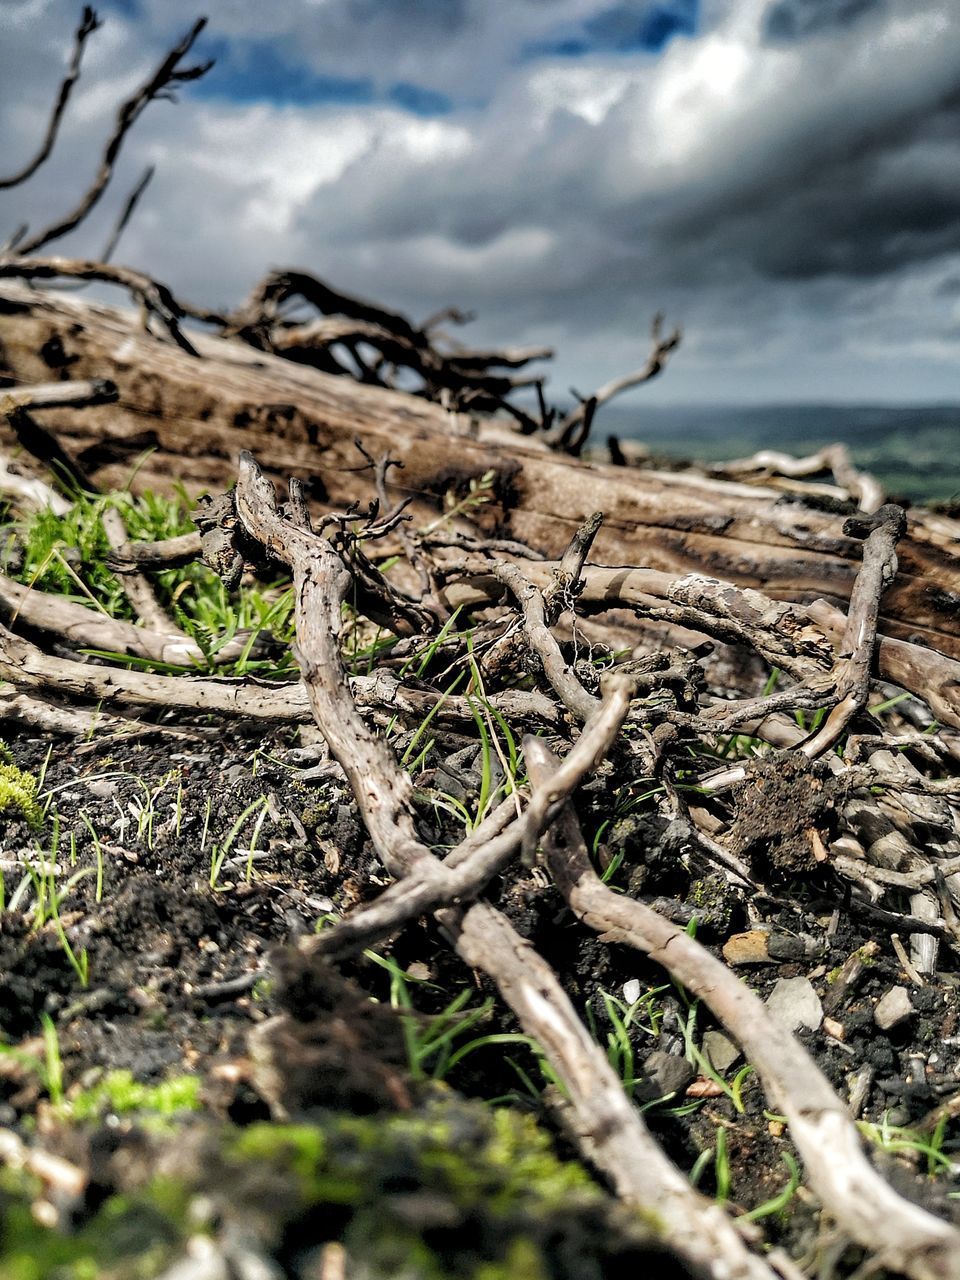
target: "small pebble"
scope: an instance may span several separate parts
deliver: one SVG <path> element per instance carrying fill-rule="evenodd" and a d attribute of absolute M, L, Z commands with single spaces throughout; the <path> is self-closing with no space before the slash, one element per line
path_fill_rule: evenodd
<path fill-rule="evenodd" d="M 823 1016 L 822 1006 L 815 990 L 809 980 L 803 976 L 793 978 L 782 978 L 778 980 L 766 1002 L 770 1014 L 783 1025 L 793 1032 L 802 1026 L 815 1031 L 820 1027 Z"/>
<path fill-rule="evenodd" d="M 760 929 L 732 935 L 722 947 L 722 953 L 727 963 L 733 966 L 741 965 L 770 963 L 771 959 L 768 950 L 768 934 Z"/>
<path fill-rule="evenodd" d="M 685 1058 L 666 1054 L 659 1050 L 655 1050 L 647 1056 L 643 1063 L 644 1084 L 641 1088 L 643 1100 L 661 1097 L 669 1094 L 682 1092 L 696 1075 L 691 1065 Z"/>
<path fill-rule="evenodd" d="M 737 1060 L 741 1056 L 741 1052 L 735 1043 L 722 1033 L 713 1029 L 704 1033 L 702 1044 L 704 1054 L 714 1070 L 721 1074 L 725 1073 Z"/>
<path fill-rule="evenodd" d="M 913 1014 L 914 1010 L 907 989 L 901 986 L 896 986 L 889 989 L 879 1000 L 874 1010 L 874 1021 L 881 1030 L 888 1031 L 901 1024 Z"/>
<path fill-rule="evenodd" d="M 638 979 L 633 978 L 627 981 L 623 986 L 622 991 L 623 997 L 628 1005 L 632 1004 L 640 998 L 641 992 L 641 985 Z"/>

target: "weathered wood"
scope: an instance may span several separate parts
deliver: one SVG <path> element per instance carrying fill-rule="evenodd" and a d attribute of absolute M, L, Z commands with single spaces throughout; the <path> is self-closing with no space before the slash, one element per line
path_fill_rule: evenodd
<path fill-rule="evenodd" d="M 109 376 L 119 386 L 118 404 L 73 411 L 68 408 L 45 411 L 45 424 L 102 488 L 122 486 L 146 451 L 152 451 L 137 473 L 136 486 L 167 490 L 179 480 L 192 492 L 231 485 L 241 449 L 250 449 L 274 478 L 300 477 L 318 505 L 340 507 L 371 496 L 373 484 L 353 441 L 357 438 L 374 457 L 387 454 L 403 463 L 403 470 L 391 469 L 391 493 L 415 495 L 414 514 L 441 510 L 444 494 L 492 471 L 494 500 L 476 513 L 487 528 L 522 540 L 552 556 L 559 556 L 579 524 L 596 509 L 606 516 L 592 553 L 596 559 L 672 572 L 696 571 L 763 589 L 776 598 L 805 602 L 820 597 L 841 604 L 849 598 L 863 544 L 842 534 L 842 517 L 791 501 L 773 488 L 719 481 L 705 477 L 590 464 L 550 452 L 538 440 L 514 435 L 504 423 L 485 422 L 468 435 L 464 420 L 425 400 L 335 377 L 252 349 L 234 341 L 190 334 L 200 359 L 141 330 L 132 314 L 5 283 L 0 286 L 0 372 L 19 384 Z M 960 658 L 960 524 L 914 509 L 899 549 L 900 573 L 883 600 L 882 633 L 927 644 Z"/>

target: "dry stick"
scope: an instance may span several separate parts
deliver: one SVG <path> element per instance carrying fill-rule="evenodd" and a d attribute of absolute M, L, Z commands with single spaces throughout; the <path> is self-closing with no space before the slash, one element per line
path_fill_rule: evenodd
<path fill-rule="evenodd" d="M 485 366 L 474 361 L 464 362 L 458 354 L 445 354 L 394 332 L 384 326 L 343 316 L 327 316 L 302 325 L 270 328 L 267 346 L 273 353 L 307 359 L 338 343 L 346 345 L 352 350 L 354 343 L 361 342 L 372 347 L 390 364 L 411 369 L 427 382 L 457 390 L 463 388 L 487 390 L 495 394 L 530 384 L 528 378 L 488 373 L 491 367 L 498 364 L 508 365 L 514 362 L 483 356 L 488 362 Z"/>
<path fill-rule="evenodd" d="M 503 563 L 494 563 L 490 570 L 511 592 L 522 610 L 523 630 L 532 650 L 540 658 L 547 681 L 571 713 L 580 721 L 584 721 L 597 711 L 601 701 L 586 690 L 564 657 L 559 644 L 547 625 L 545 600 L 539 589 L 530 582 L 516 566 Z"/>
<path fill-rule="evenodd" d="M 262 544 L 276 558 L 289 564 L 293 575 L 298 659 L 312 710 L 333 755 L 344 770 L 360 808 L 377 852 L 389 872 L 398 879 L 432 856 L 419 839 L 414 822 L 413 789 L 410 777 L 399 769 L 389 745 L 370 730 L 357 709 L 341 659 L 338 637 L 342 626 L 341 606 L 351 588 L 352 576 L 327 539 L 285 521 L 279 513 L 274 487 L 263 475 L 251 454 L 244 451 L 240 456 L 236 500 L 238 514 L 249 536 Z"/>
<path fill-rule="evenodd" d="M 105 264 L 109 263 L 131 218 L 151 181 L 155 173 L 155 167 L 151 165 L 147 167 L 128 197 L 97 261 Z M 80 280 L 71 285 L 61 283 L 57 288 L 57 293 L 79 292 L 87 287 L 88 282 Z"/>
<path fill-rule="evenodd" d="M 543 1043 L 588 1135 L 592 1156 L 609 1175 L 622 1196 L 635 1200 L 659 1217 L 665 1241 L 717 1280 L 768 1280 L 772 1273 L 761 1260 L 752 1255 L 720 1207 L 700 1197 L 655 1144 L 598 1046 L 591 1040 L 549 967 L 495 910 L 479 903 L 460 918 L 444 916 L 463 958 L 492 975 L 529 1032 Z M 272 485 L 265 479 L 250 454 L 240 458 L 236 507 L 249 535 L 261 541 L 275 557 L 287 560 L 293 570 L 297 608 L 298 655 L 318 725 L 350 780 L 360 811 L 379 856 L 391 875 L 422 874 L 434 858 L 416 834 L 410 800 L 411 784 L 384 742 L 372 737 L 353 703 L 339 653 L 340 604 L 349 589 L 350 575 L 326 540 L 281 519 Z"/>
<path fill-rule="evenodd" d="M 197 531 L 154 542 L 138 541 L 125 543 L 113 549 L 106 558 L 107 567 L 117 573 L 133 572 L 150 568 L 155 569 L 181 567 L 199 558 L 202 552 L 201 535 Z"/>
<path fill-rule="evenodd" d="M 41 461 L 63 481 L 82 491 L 95 492 L 96 488 L 83 469 L 61 446 L 55 435 L 35 421 L 28 411 L 60 407 L 83 408 L 114 402 L 118 395 L 116 385 L 107 379 L 93 379 L 86 382 L 37 384 L 13 388 L 0 392 L 0 415 L 4 416 L 22 448 Z"/>
<path fill-rule="evenodd" d="M 17 471 L 11 469 L 11 461 L 0 454 L 0 493 L 15 498 L 20 506 L 24 505 L 35 511 L 51 510 L 56 516 L 64 516 L 70 509 L 72 504 L 44 481 L 35 476 L 21 474 Z"/>
<path fill-rule="evenodd" d="M 100 261 L 107 264 L 112 257 L 137 207 L 155 175 L 155 166 L 148 165 L 138 181 L 132 189 L 108 238 L 100 255 Z"/>
<path fill-rule="evenodd" d="M 429 561 L 403 522 L 398 522 L 396 532 L 406 557 L 420 579 L 420 603 L 429 605 L 432 611 L 445 620 L 450 616 L 438 601 L 436 584 Z M 392 459 L 388 455 L 376 460 L 364 447 L 361 440 L 357 438 L 354 443 L 361 455 L 366 458 L 372 468 L 377 496 L 381 511 L 386 514 L 390 512 L 391 506 L 386 488 L 388 471 L 392 467 L 404 468 L 402 462 Z M 309 527 L 309 514 L 305 508 L 305 524 Z"/>
<path fill-rule="evenodd" d="M 116 385 L 108 379 L 92 379 L 83 381 L 45 383 L 3 388 L 0 392 L 0 414 L 7 416 L 18 410 L 37 410 L 62 407 L 81 408 L 115 402 L 118 396 Z"/>
<path fill-rule="evenodd" d="M 500 912 L 485 903 L 477 903 L 462 914 L 452 908 L 438 913 L 438 919 L 466 964 L 489 975 L 517 1016 L 525 1032 L 539 1043 L 562 1085 L 574 1113 L 577 1137 L 592 1163 L 609 1177 L 619 1197 L 635 1204 L 654 1221 L 663 1241 L 712 1280 L 771 1280 L 774 1273 L 762 1259 L 750 1253 L 735 1225 L 720 1206 L 698 1194 L 652 1138 L 639 1112 L 632 1106 L 600 1046 L 591 1038 L 549 965 Z"/>
<path fill-rule="evenodd" d="M 123 591 L 144 628 L 164 633 L 176 638 L 189 650 L 197 653 L 188 660 L 203 661 L 203 656 L 197 645 L 180 628 L 176 627 L 160 603 L 149 579 L 141 573 L 134 572 L 123 576 L 121 586 Z M 123 546 L 128 542 L 128 534 L 121 512 L 114 507 L 106 507 L 101 514 L 101 523 L 108 542 L 113 550 Z"/>
<path fill-rule="evenodd" d="M 738 477 L 748 473 L 776 473 L 793 478 L 809 476 L 825 469 L 831 470 L 837 483 L 853 497 L 862 511 L 873 513 L 882 505 L 884 496 L 882 488 L 873 476 L 855 468 L 846 445 L 837 444 L 826 447 L 813 455 L 800 458 L 774 450 L 761 450 L 750 457 L 712 465 L 710 473 Z"/>
<path fill-rule="evenodd" d="M 585 613 L 633 606 L 649 616 L 660 617 L 723 639 L 748 644 L 772 664 L 799 680 L 831 670 L 835 660 L 834 648 L 802 608 L 777 601 L 754 589 L 740 587 L 700 574 L 677 575 L 643 568 L 586 565 L 583 570 L 579 604 Z M 487 562 L 472 561 L 456 566 L 450 576 L 467 580 L 448 582 L 442 594 L 448 607 L 476 607 L 502 595 L 502 588 Z M 531 581 L 545 588 L 551 585 L 555 562 L 543 561 L 525 564 L 522 571 Z"/>
<path fill-rule="evenodd" d="M 74 209 L 60 219 L 19 245 L 19 251 L 24 255 L 35 253 L 38 249 L 72 230 L 85 219 L 101 198 L 109 183 L 125 137 L 150 101 L 161 98 L 172 99 L 173 88 L 198 79 L 210 69 L 213 61 L 178 69 L 178 63 L 187 54 L 206 24 L 202 17 L 170 52 L 149 79 L 119 107 L 115 128 L 106 145 L 98 172 L 90 186 Z"/>
<path fill-rule="evenodd" d="M 876 674 L 924 699 L 940 722 L 960 729 L 960 663 L 926 647 L 883 636 L 877 638 Z M 841 611 L 821 600 L 802 609 L 768 601 L 776 610 L 786 606 L 788 613 L 773 617 L 774 630 L 788 618 L 789 634 L 796 639 L 779 638 L 774 653 L 769 632 L 760 652 L 771 662 L 789 673 L 794 662 L 799 680 L 830 668 L 836 658 L 831 642 L 838 643 L 846 621 Z M 618 568 L 588 564 L 582 572 L 583 588 L 578 598 L 582 611 L 592 613 L 666 600 L 673 585 L 690 579 L 655 570 L 626 566 Z M 132 542 L 110 556 L 110 566 L 120 573 L 131 567 L 163 567 L 188 563 L 200 554 L 199 535 L 189 534 L 155 543 Z M 502 584 L 492 575 L 489 562 L 478 561 L 463 567 L 464 578 L 446 583 L 440 595 L 446 608 L 485 608 L 502 596 Z M 719 619 L 715 611 L 689 607 L 681 619 L 693 628 L 721 639 L 732 638 L 750 644 L 763 641 L 762 634 L 741 623 L 736 634 L 729 619 Z M 535 557 L 523 566 L 525 575 L 548 594 L 560 563 Z M 699 580 L 713 592 L 725 588 L 731 600 L 742 589 L 707 578 Z M 505 555 L 521 555 L 520 550 L 498 541 L 491 548 Z M 427 541 L 443 546 L 447 540 L 433 535 Z M 802 619 L 808 630 L 795 632 Z"/>
<path fill-rule="evenodd" d="M 581 579 L 586 560 L 603 522 L 603 511 L 596 511 L 578 527 L 553 573 L 553 581 L 543 592 L 547 623 L 553 624 L 564 608 L 570 607 L 582 589 Z"/>
<path fill-rule="evenodd" d="M 610 381 L 565 416 L 553 432 L 553 441 L 559 449 L 566 448 L 592 402 L 594 411 L 622 392 L 650 380 L 662 371 L 670 354 L 678 347 L 681 339 L 681 331 L 676 329 L 664 339 L 662 335 L 663 316 L 657 314 L 652 325 L 652 349 L 644 366 L 638 370 Z M 581 448 L 585 440 L 581 439 L 579 443 Z"/>
<path fill-rule="evenodd" d="M 885 636 L 878 636 L 873 660 L 877 675 L 908 690 L 928 705 L 937 720 L 953 727 L 960 727 L 960 662 L 925 646 Z M 839 645 L 846 625 L 846 619 L 841 611 L 822 599 L 806 607 L 808 615 L 835 644 Z"/>
<path fill-rule="evenodd" d="M 98 730 L 129 733 L 139 733 L 144 726 L 135 721 L 83 708 L 71 708 L 52 704 L 38 698 L 8 690 L 0 690 L 0 720 L 16 722 L 40 729 L 44 732 L 85 737 Z"/>
<path fill-rule="evenodd" d="M 94 10 L 89 6 L 85 6 L 75 36 L 71 61 L 58 93 L 43 141 L 37 154 L 26 166 L 12 176 L 0 179 L 0 190 L 11 188 L 26 181 L 40 168 L 51 152 L 57 137 L 61 120 L 79 75 L 84 48 L 87 40 L 101 25 Z"/>
<path fill-rule="evenodd" d="M 522 845 L 535 845 L 544 824 L 564 805 L 581 781 L 607 753 L 622 724 L 630 705 L 628 682 L 620 682 L 609 698 L 591 719 L 541 795 L 535 794 L 527 810 L 504 829 L 504 820 L 516 812 L 512 797 L 505 800 L 490 817 L 490 826 L 485 823 L 450 852 L 442 864 L 423 862 L 417 870 L 387 889 L 373 903 L 354 912 L 334 929 L 321 934 L 307 944 L 309 950 L 331 956 L 348 955 L 390 934 L 413 919 L 436 907 L 476 897 Z"/>
<path fill-rule="evenodd" d="M 884 590 L 894 579 L 897 569 L 896 544 L 906 531 L 906 517 L 902 508 L 887 503 L 869 518 L 845 521 L 844 532 L 848 535 L 866 535 L 862 563 L 852 590 L 846 626 L 840 644 L 840 661 L 842 668 L 836 684 L 836 704 L 819 731 L 799 749 L 812 760 L 833 746 L 851 721 L 866 705 L 870 687 L 870 675 L 877 632 L 880 599 Z"/>
<path fill-rule="evenodd" d="M 51 257 L 32 258 L 17 256 L 0 258 L 0 279 L 51 280 L 63 278 L 103 282 L 123 287 L 140 300 L 147 312 L 157 318 L 173 341 L 187 354 L 197 356 L 197 351 L 182 332 L 178 322 L 186 315 L 209 319 L 206 315 L 178 302 L 167 286 L 140 271 L 97 261 Z"/>
<path fill-rule="evenodd" d="M 381 352 L 381 362 L 413 368 L 429 386 L 455 393 L 487 396 L 498 402 L 512 391 L 521 380 L 489 372 L 494 365 L 513 368 L 549 353 L 525 352 L 485 353 L 442 353 L 435 348 L 427 331 L 415 327 L 406 317 L 359 298 L 344 294 L 306 271 L 290 270 L 273 272 L 256 286 L 244 304 L 225 321 L 225 329 L 264 349 L 295 350 L 298 343 L 309 351 L 318 337 L 322 344 L 340 340 L 347 345 L 360 339 Z M 290 331 L 276 325 L 280 306 L 297 296 L 330 318 Z M 527 415 L 505 402 L 502 406 L 524 421 Z M 363 376 L 377 376 L 364 367 Z"/>
<path fill-rule="evenodd" d="M 273 686 L 250 678 L 210 678 L 174 677 L 87 664 L 50 656 L 0 625 L 0 677 L 21 688 L 43 691 L 57 690 L 79 698 L 145 708 L 164 708 L 300 724 L 309 719 L 309 705 L 302 684 Z"/>
<path fill-rule="evenodd" d="M 576 817 L 569 810 L 560 823 L 559 837 L 544 836 L 544 853 L 556 883 L 578 918 L 612 942 L 629 945 L 649 955 L 705 1004 L 739 1043 L 748 1061 L 755 1067 L 773 1109 L 787 1116 L 791 1137 L 802 1157 L 811 1183 L 829 1213 L 883 1265 L 920 1280 L 946 1280 L 960 1276 L 960 1231 L 898 1196 L 873 1169 L 864 1154 L 844 1106 L 802 1045 L 771 1016 L 759 998 L 697 941 L 639 901 L 612 893 L 594 873 Z M 555 768 L 555 759 L 541 739 L 525 738 L 523 747 L 531 777 L 543 786 Z"/>
<path fill-rule="evenodd" d="M 833 667 L 836 657 L 830 636 L 838 643 L 845 623 L 844 614 L 821 600 L 805 609 L 781 605 L 752 590 L 741 593 L 749 598 L 751 616 L 754 604 L 763 599 L 771 609 L 786 608 L 782 615 L 770 614 L 770 630 L 764 635 L 762 622 L 755 630 L 753 616 L 746 622 L 735 617 L 741 588 L 694 574 L 680 579 L 669 573 L 643 568 L 588 565 L 584 568 L 580 608 L 586 613 L 641 605 L 647 616 L 661 618 L 725 640 L 735 640 L 752 645 L 767 661 L 802 680 Z M 960 729 L 960 663 L 930 649 L 884 636 L 878 641 L 877 674 L 926 700 L 940 721 Z M 503 590 L 484 562 L 470 562 L 456 568 L 456 579 L 447 583 L 442 594 L 447 607 L 479 608 L 499 598 Z M 547 586 L 556 562 L 542 561 L 524 566 L 525 574 L 540 585 Z M 684 583 L 685 604 L 672 604 L 672 592 L 678 583 Z M 721 616 L 715 597 L 723 595 L 734 616 Z"/>
<path fill-rule="evenodd" d="M 59 691 L 75 697 L 144 708 L 162 708 L 282 723 L 304 723 L 312 720 L 308 695 L 302 683 L 273 684 L 250 677 L 176 677 L 88 664 L 51 656 L 0 625 L 0 677 L 21 688 Z M 440 723 L 474 724 L 473 710 L 467 698 L 410 688 L 385 671 L 371 676 L 349 676 L 350 687 L 358 704 L 394 712 L 421 722 L 432 710 Z M 537 692 L 508 691 L 488 695 L 488 701 L 503 714 L 556 728 L 558 717 L 557 708 Z M 124 629 L 123 634 L 133 644 L 141 629 L 103 618 Z M 78 622 L 72 609 L 69 621 L 76 639 Z M 21 614 L 35 605 L 21 605 Z M 151 636 L 158 644 L 164 637 Z"/>
<path fill-rule="evenodd" d="M 206 665 L 206 655 L 189 636 L 175 628 L 162 612 L 157 620 L 166 629 L 157 631 L 105 615 L 65 597 L 29 588 L 0 573 L 0 615 L 6 615 L 12 622 L 18 619 L 37 629 L 57 635 L 73 645 L 107 652 L 137 656 L 164 663 L 188 667 L 197 664 Z M 247 649 L 249 637 L 235 636 L 217 652 L 215 661 L 225 662 L 237 659 Z"/>

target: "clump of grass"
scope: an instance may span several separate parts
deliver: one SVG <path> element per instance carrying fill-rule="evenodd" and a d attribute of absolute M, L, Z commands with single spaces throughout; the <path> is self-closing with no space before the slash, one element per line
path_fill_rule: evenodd
<path fill-rule="evenodd" d="M 110 546 L 102 522 L 107 509 L 119 510 L 131 539 L 157 541 L 193 531 L 191 498 L 180 488 L 170 497 L 148 493 L 135 497 L 125 491 L 103 496 L 75 493 L 72 508 L 60 517 L 47 508 L 28 517 L 17 529 L 23 552 L 22 564 L 14 577 L 28 587 L 63 596 L 118 620 L 133 621 L 134 614 L 117 576 L 108 569 Z M 233 596 L 211 570 L 197 562 L 161 571 L 151 577 L 161 603 L 179 627 L 197 644 L 205 659 L 196 666 L 201 674 L 216 668 L 220 674 L 253 675 L 268 679 L 291 679 L 297 669 L 289 647 L 293 637 L 293 597 L 286 581 L 252 587 Z M 128 667 L 177 674 L 184 669 L 131 655 L 96 650 L 96 655 Z M 240 633 L 247 635 L 239 656 L 231 663 L 218 663 L 217 654 Z M 279 640 L 277 656 L 255 656 L 256 638 L 267 631 Z"/>

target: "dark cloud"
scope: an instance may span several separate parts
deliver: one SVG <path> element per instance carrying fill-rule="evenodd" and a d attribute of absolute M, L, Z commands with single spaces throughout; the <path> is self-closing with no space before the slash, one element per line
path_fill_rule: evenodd
<path fill-rule="evenodd" d="M 747 262 L 762 276 L 791 280 L 836 275 L 859 277 L 883 276 L 960 250 L 960 65 L 955 72 L 958 88 L 944 93 L 939 102 L 917 102 L 881 122 L 866 119 L 826 135 L 815 132 L 799 135 L 738 186 L 705 197 L 699 207 L 673 221 L 666 238 L 676 245 L 713 243 L 718 260 Z"/>
<path fill-rule="evenodd" d="M 829 28 L 849 26 L 863 16 L 883 6 L 886 0 L 776 0 L 766 11 L 762 25 L 763 36 L 770 42 L 785 42 L 800 39 Z"/>
<path fill-rule="evenodd" d="M 213 305 L 236 303 L 268 265 L 296 264 L 420 317 L 451 301 L 481 313 L 468 341 L 553 341 L 563 353 L 555 385 L 589 387 L 643 359 L 650 316 L 661 307 L 687 330 L 682 358 L 644 395 L 682 400 L 832 394 L 942 395 L 955 381 L 954 335 L 960 318 L 960 11 L 950 0 L 891 0 L 871 6 L 819 5 L 819 22 L 794 25 L 820 38 L 769 41 L 770 9 L 742 0 L 704 0 L 697 35 L 634 57 L 638 16 L 683 5 L 580 0 L 518 0 L 500 7 L 473 1 L 275 0 L 217 0 L 209 42 L 220 41 L 222 85 L 184 91 L 180 108 L 150 107 L 133 135 L 97 223 L 63 243 L 64 252 L 98 252 L 114 211 L 147 160 L 159 164 L 152 195 L 127 233 L 120 258 L 152 271 L 189 297 Z M 117 103 L 194 15 L 192 0 L 140 0 L 140 12 L 111 19 L 90 50 L 89 67 L 52 163 L 24 190 L 0 198 L 0 237 L 24 216 L 40 226 L 90 177 Z M 18 91 L 0 96 L 0 130 L 12 168 L 37 145 L 70 42 L 61 0 L 1 0 L 0 79 Z M 584 38 L 583 56 L 519 62 L 516 54 L 531 41 L 570 33 Z"/>
<path fill-rule="evenodd" d="M 347 77 L 328 73 L 285 55 L 281 42 L 266 40 L 234 40 L 208 39 L 204 52 L 214 59 L 214 67 L 194 88 L 192 96 L 196 98 L 219 97 L 238 103 L 261 101 L 303 106 L 319 103 L 370 104 L 376 96 L 372 80 L 365 77 Z"/>

